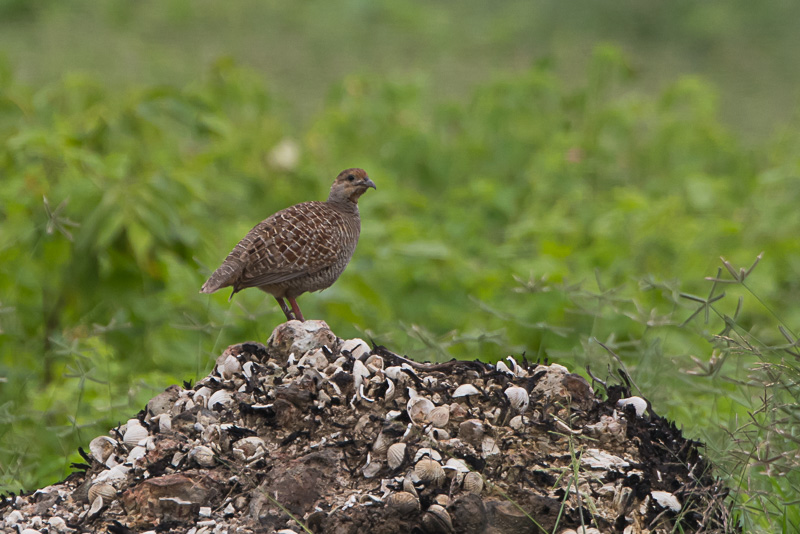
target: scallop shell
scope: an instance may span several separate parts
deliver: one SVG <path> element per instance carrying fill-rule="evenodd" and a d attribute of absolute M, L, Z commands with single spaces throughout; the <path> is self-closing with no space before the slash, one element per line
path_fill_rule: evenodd
<path fill-rule="evenodd" d="M 520 412 L 524 412 L 528 408 L 529 402 L 529 394 L 524 388 L 516 386 L 511 386 L 505 390 L 505 394 L 514 409 Z"/>
<path fill-rule="evenodd" d="M 438 461 L 425 457 L 418 461 L 415 465 L 414 472 L 421 481 L 430 483 L 437 487 L 445 478 L 445 472 L 441 465 Z"/>
<path fill-rule="evenodd" d="M 382 357 L 378 355 L 371 355 L 366 359 L 365 364 L 372 372 L 376 372 L 379 370 L 383 370 L 384 366 L 384 361 Z"/>
<path fill-rule="evenodd" d="M 401 466 L 405 458 L 406 448 L 406 443 L 396 443 L 391 445 L 388 449 L 387 454 L 387 463 L 391 469 L 396 469 Z"/>
<path fill-rule="evenodd" d="M 132 447 L 138 445 L 143 440 L 147 438 L 149 434 L 147 430 L 138 422 L 140 421 L 133 419 L 135 420 L 129 420 L 126 426 L 126 430 L 123 437 L 123 440 L 125 444 Z"/>
<path fill-rule="evenodd" d="M 200 445 L 193 448 L 189 453 L 189 457 L 202 467 L 213 467 L 215 464 L 214 452 L 207 446 Z"/>
<path fill-rule="evenodd" d="M 464 476 L 463 485 L 464 490 L 470 493 L 479 494 L 482 492 L 484 484 L 483 477 L 478 473 L 474 471 L 471 471 Z"/>
<path fill-rule="evenodd" d="M 449 420 L 450 413 L 449 406 L 439 406 L 434 408 L 429 412 L 427 416 L 427 420 L 434 426 L 440 428 L 444 428 L 448 424 Z"/>
<path fill-rule="evenodd" d="M 432 401 L 422 396 L 418 396 L 409 400 L 407 404 L 407 409 L 409 416 L 413 422 L 420 424 L 424 422 L 427 416 L 435 407 Z"/>
<path fill-rule="evenodd" d="M 233 397 L 229 391 L 225 390 L 218 390 L 212 394 L 208 399 L 208 409 L 214 410 L 218 406 L 223 407 L 233 402 Z"/>
<path fill-rule="evenodd" d="M 113 453 L 117 445 L 117 441 L 107 436 L 98 436 L 91 441 L 89 445 L 90 451 L 92 455 L 99 463 L 104 464 Z"/>
<path fill-rule="evenodd" d="M 405 491 L 389 494 L 386 502 L 387 506 L 402 514 L 409 514 L 417 512 L 420 510 L 420 502 L 418 498 L 415 494 Z"/>
<path fill-rule="evenodd" d="M 468 396 L 480 394 L 480 392 L 474 385 L 470 384 L 462 384 L 453 392 L 452 396 L 455 398 Z"/>
<path fill-rule="evenodd" d="M 95 483 L 91 485 L 88 491 L 88 497 L 90 503 L 94 502 L 98 497 L 103 497 L 105 503 L 108 503 L 115 499 L 117 494 L 116 489 L 111 484 L 103 482 Z"/>

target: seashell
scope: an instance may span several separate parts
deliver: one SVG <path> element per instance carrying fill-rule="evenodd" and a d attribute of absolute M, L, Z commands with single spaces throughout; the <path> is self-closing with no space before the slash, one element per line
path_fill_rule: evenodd
<path fill-rule="evenodd" d="M 407 404 L 407 411 L 412 421 L 421 425 L 425 420 L 427 416 L 435 407 L 432 401 L 422 396 L 417 396 L 410 399 Z"/>
<path fill-rule="evenodd" d="M 386 413 L 385 419 L 388 421 L 394 420 L 402 416 L 403 412 L 399 410 L 392 410 Z"/>
<path fill-rule="evenodd" d="M 143 440 L 147 438 L 149 434 L 147 430 L 140 424 L 138 420 L 134 419 L 133 420 L 129 420 L 126 426 L 126 430 L 123 436 L 123 440 L 125 444 L 132 447 L 138 445 Z"/>
<path fill-rule="evenodd" d="M 440 453 L 436 450 L 432 448 L 424 447 L 419 449 L 416 453 L 414 457 L 414 461 L 415 463 L 424 457 L 428 457 L 433 459 L 437 461 L 441 461 L 442 457 Z"/>
<path fill-rule="evenodd" d="M 103 482 L 107 482 L 111 484 L 122 482 L 127 480 L 127 475 L 131 468 L 127 466 L 120 464 L 103 471 L 96 476 L 94 482 L 95 484 Z"/>
<path fill-rule="evenodd" d="M 415 463 L 414 471 L 415 475 L 422 481 L 437 486 L 445 479 L 445 472 L 440 463 L 432 458 L 426 457 Z"/>
<path fill-rule="evenodd" d="M 519 377 L 523 378 L 528 376 L 527 370 L 516 361 L 511 355 L 506 358 L 509 361 L 511 370 L 512 370 L 513 374 Z"/>
<path fill-rule="evenodd" d="M 95 483 L 90 486 L 88 493 L 89 502 L 92 503 L 99 497 L 103 498 L 105 503 L 109 503 L 116 498 L 117 492 L 115 488 L 111 484 L 104 482 Z"/>
<path fill-rule="evenodd" d="M 432 409 L 427 415 L 427 420 L 434 426 L 440 428 L 444 428 L 449 421 L 450 411 L 449 406 L 439 406 Z"/>
<path fill-rule="evenodd" d="M 194 460 L 200 467 L 213 467 L 215 464 L 215 459 L 213 450 L 206 446 L 201 445 L 193 448 L 189 453 L 189 458 Z"/>
<path fill-rule="evenodd" d="M 398 366 L 391 366 L 384 369 L 384 375 L 398 382 L 402 382 L 406 376 L 404 372 L 402 367 Z"/>
<path fill-rule="evenodd" d="M 422 522 L 426 533 L 435 534 L 450 534 L 454 531 L 451 517 L 444 507 L 438 504 L 434 504 L 429 507 L 427 512 L 423 515 Z"/>
<path fill-rule="evenodd" d="M 439 441 L 449 440 L 451 438 L 450 434 L 446 430 L 438 428 L 430 427 L 426 433 L 427 436 L 434 440 Z"/>
<path fill-rule="evenodd" d="M 147 448 L 143 446 L 136 446 L 132 448 L 127 457 L 126 462 L 132 464 L 138 459 L 144 457 L 147 453 Z"/>
<path fill-rule="evenodd" d="M 481 421 L 477 419 L 470 419 L 463 422 L 459 425 L 458 436 L 461 440 L 476 446 L 482 442 L 485 432 L 485 427 Z"/>
<path fill-rule="evenodd" d="M 89 445 L 90 451 L 95 460 L 104 465 L 108 459 L 113 453 L 118 443 L 117 441 L 107 436 L 98 436 L 91 441 Z"/>
<path fill-rule="evenodd" d="M 386 380 L 387 388 L 384 394 L 384 401 L 387 402 L 392 400 L 395 396 L 396 392 L 396 388 L 393 381 L 387 377 Z"/>
<path fill-rule="evenodd" d="M 484 458 L 485 457 L 501 453 L 493 437 L 485 436 L 481 443 L 481 447 Z"/>
<path fill-rule="evenodd" d="M 530 422 L 528 418 L 521 415 L 515 415 L 509 422 L 509 426 L 513 429 L 518 431 L 522 429 L 526 424 Z"/>
<path fill-rule="evenodd" d="M 468 492 L 468 493 L 479 494 L 482 492 L 484 484 L 483 477 L 478 473 L 474 471 L 471 471 L 464 476 L 463 485 L 464 490 Z"/>
<path fill-rule="evenodd" d="M 439 494 L 434 498 L 434 502 L 439 505 L 446 508 L 448 506 L 452 503 L 452 499 L 446 494 L 442 493 L 443 494 Z"/>
<path fill-rule="evenodd" d="M 240 363 L 236 357 L 232 355 L 228 355 L 226 359 L 223 361 L 222 366 L 218 365 L 218 372 L 223 378 L 227 379 L 231 378 L 237 374 L 241 373 L 242 367 Z"/>
<path fill-rule="evenodd" d="M 381 462 L 372 459 L 370 454 L 368 453 L 367 457 L 367 461 L 362 469 L 362 473 L 365 478 L 372 478 L 376 476 L 380 471 L 382 467 Z"/>
<path fill-rule="evenodd" d="M 364 363 L 359 360 L 355 360 L 352 373 L 355 383 L 355 387 L 357 391 L 363 383 L 365 378 L 369 378 L 370 373 Z"/>
<path fill-rule="evenodd" d="M 435 389 L 438 384 L 438 379 L 432 376 L 426 376 L 422 378 L 422 382 L 425 387 L 429 389 Z"/>
<path fill-rule="evenodd" d="M 218 406 L 221 408 L 233 402 L 233 397 L 229 391 L 225 390 L 218 390 L 212 394 L 208 399 L 208 409 L 213 410 Z"/>
<path fill-rule="evenodd" d="M 418 497 L 417 491 L 414 484 L 414 480 L 417 478 L 414 474 L 413 471 L 409 471 L 405 476 L 402 483 L 403 491 L 409 492 Z"/>
<path fill-rule="evenodd" d="M 391 469 L 396 469 L 401 466 L 405 458 L 406 448 L 406 443 L 394 443 L 388 448 L 387 453 L 387 463 Z"/>
<path fill-rule="evenodd" d="M 242 367 L 242 372 L 245 377 L 245 378 L 250 379 L 252 376 L 255 363 L 251 361 L 247 361 Z"/>
<path fill-rule="evenodd" d="M 379 370 L 383 370 L 384 365 L 384 361 L 382 357 L 378 355 L 371 355 L 366 359 L 365 364 L 373 373 Z"/>
<path fill-rule="evenodd" d="M 359 338 L 344 340 L 340 348 L 340 352 L 349 352 L 352 357 L 356 359 L 360 358 L 361 356 L 370 352 L 369 347 L 365 341 Z"/>
<path fill-rule="evenodd" d="M 266 455 L 267 451 L 265 440 L 255 436 L 251 436 L 240 439 L 232 444 L 232 452 L 234 457 L 242 461 L 249 461 Z"/>
<path fill-rule="evenodd" d="M 524 388 L 516 386 L 511 386 L 505 390 L 505 394 L 514 409 L 520 412 L 524 412 L 528 408 L 529 402 L 529 394 Z"/>
<path fill-rule="evenodd" d="M 624 411 L 627 406 L 633 406 L 637 417 L 642 417 L 647 409 L 647 401 L 639 396 L 634 396 L 629 398 L 621 399 L 617 402 L 617 407 Z"/>
<path fill-rule="evenodd" d="M 198 388 L 192 396 L 192 400 L 197 404 L 200 404 L 206 407 L 208 398 L 212 395 L 213 391 L 207 386 L 203 386 Z"/>
<path fill-rule="evenodd" d="M 420 508 L 420 502 L 417 496 L 413 493 L 405 491 L 389 494 L 386 502 L 387 506 L 401 514 L 409 514 L 419 512 Z"/>
<path fill-rule="evenodd" d="M 159 433 L 164 433 L 170 431 L 172 427 L 172 421 L 171 416 L 167 413 L 162 413 L 152 419 L 154 421 L 158 423 Z"/>
<path fill-rule="evenodd" d="M 302 368 L 306 367 L 310 367 L 321 371 L 327 368 L 329 364 L 328 360 L 321 348 L 310 352 L 305 355 L 298 361 L 297 365 Z"/>
<path fill-rule="evenodd" d="M 474 385 L 470 384 L 462 384 L 453 392 L 452 396 L 455 398 L 463 397 L 480 394 L 480 392 Z"/>
<path fill-rule="evenodd" d="M 654 501 L 662 508 L 668 509 L 674 512 L 679 512 L 681 509 L 681 505 L 677 498 L 672 493 L 664 491 L 652 491 L 651 495 Z"/>
<path fill-rule="evenodd" d="M 374 443 L 372 448 L 373 452 L 379 455 L 386 453 L 390 445 L 391 445 L 395 438 L 384 432 L 380 432 L 377 437 Z"/>
<path fill-rule="evenodd" d="M 470 469 L 463 460 L 455 458 L 449 458 L 445 464 L 444 469 L 448 469 L 453 470 L 457 472 L 466 473 L 470 472 Z"/>
<path fill-rule="evenodd" d="M 498 361 L 495 366 L 496 370 L 499 372 L 501 372 L 512 375 L 514 374 L 508 366 L 502 361 Z"/>

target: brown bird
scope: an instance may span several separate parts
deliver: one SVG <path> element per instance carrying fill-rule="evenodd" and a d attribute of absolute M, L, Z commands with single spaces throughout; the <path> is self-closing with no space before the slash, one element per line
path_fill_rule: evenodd
<path fill-rule="evenodd" d="M 313 201 L 297 204 L 276 213 L 255 226 L 234 248 L 222 264 L 202 286 L 201 293 L 212 293 L 223 287 L 234 287 L 231 296 L 245 288 L 256 287 L 275 297 L 287 319 L 305 320 L 295 299 L 301 294 L 326 289 L 336 281 L 348 264 L 355 250 L 360 232 L 360 220 L 357 201 L 368 188 L 377 188 L 363 169 L 354 168 L 342 171 L 335 179 L 326 202 Z M 284 299 L 288 299 L 291 306 L 290 310 Z"/>

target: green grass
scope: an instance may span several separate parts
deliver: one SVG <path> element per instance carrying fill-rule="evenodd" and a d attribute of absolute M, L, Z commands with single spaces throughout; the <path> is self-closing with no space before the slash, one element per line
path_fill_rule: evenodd
<path fill-rule="evenodd" d="M 505 3 L 489 16 L 473 2 L 454 21 L 445 5 L 352 1 L 331 10 L 263 3 L 192 10 L 193 3 L 163 2 L 144 11 L 126 3 L 0 3 L 0 48 L 10 60 L 0 71 L 0 373 L 0 482 L 5 490 L 32 489 L 65 475 L 78 447 L 136 411 L 167 385 L 204 376 L 227 343 L 265 339 L 283 316 L 274 303 L 255 290 L 235 296 L 197 294 L 204 279 L 252 224 L 289 204 L 325 196 L 333 176 L 344 167 L 363 166 L 379 187 L 362 198 L 363 235 L 352 264 L 332 289 L 299 299 L 307 318 L 323 318 L 342 337 L 362 336 L 416 357 L 497 359 L 511 352 L 547 358 L 601 376 L 623 366 L 654 407 L 705 443 L 732 489 L 741 522 L 752 531 L 797 528 L 796 412 L 797 357 L 787 352 L 798 331 L 800 191 L 797 129 L 786 95 L 797 74 L 786 68 L 798 48 L 788 46 L 793 6 L 770 2 L 768 10 L 740 2 L 723 7 L 628 2 L 614 8 L 577 1 L 570 12 L 551 4 Z M 718 257 L 746 270 L 763 250 L 764 257 L 745 281 L 712 284 L 705 277 L 733 278 Z M 287 167 L 277 163 L 272 150 L 287 139 L 300 149 L 299 161 Z M 594 45 L 598 38 L 615 40 L 620 46 Z"/>

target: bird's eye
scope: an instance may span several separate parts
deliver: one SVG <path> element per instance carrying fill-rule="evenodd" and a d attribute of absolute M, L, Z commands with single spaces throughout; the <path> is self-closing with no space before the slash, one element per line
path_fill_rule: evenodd
<path fill-rule="evenodd" d="M 347 177 L 347 179 L 349 182 L 353 182 L 355 178 L 353 174 L 349 174 Z"/>

